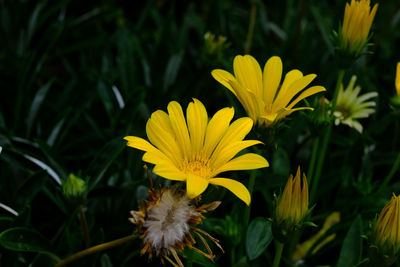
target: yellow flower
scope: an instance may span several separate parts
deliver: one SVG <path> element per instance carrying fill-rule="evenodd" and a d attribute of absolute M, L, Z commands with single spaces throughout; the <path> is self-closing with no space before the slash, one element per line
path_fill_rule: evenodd
<path fill-rule="evenodd" d="M 268 161 L 261 156 L 253 153 L 247 153 L 234 158 L 237 153 L 246 148 L 262 142 L 255 140 L 243 140 L 253 126 L 252 120 L 246 117 L 237 119 L 230 124 L 234 114 L 234 108 L 225 108 L 220 110 L 208 121 L 207 111 L 202 103 L 194 98 L 193 102 L 189 103 L 186 113 L 187 122 L 180 104 L 174 101 L 168 104 L 168 114 L 161 110 L 154 111 L 147 123 L 146 130 L 148 138 L 152 144 L 141 138 L 133 136 L 123 138 L 128 141 L 127 145 L 146 152 L 143 157 L 143 161 L 155 164 L 153 172 L 167 179 L 179 181 L 186 181 L 187 194 L 190 199 L 195 198 L 205 191 L 209 184 L 219 185 L 228 189 L 248 205 L 250 204 L 250 195 L 246 187 L 239 182 L 231 179 L 216 177 L 223 172 L 237 170 L 247 170 L 268 167 Z"/>
<path fill-rule="evenodd" d="M 219 82 L 230 90 L 238 99 L 243 106 L 249 116 L 254 122 L 267 127 L 295 111 L 307 109 L 314 110 L 308 107 L 293 108 L 298 102 L 307 97 L 322 91 L 326 91 L 324 87 L 320 86 L 315 86 L 304 89 L 316 77 L 315 73 L 304 76 L 299 70 L 295 69 L 290 71 L 286 74 L 282 84 L 280 85 L 282 74 L 282 62 L 280 57 L 274 56 L 269 59 L 266 63 L 262 73 L 259 63 L 250 55 L 241 56 L 239 55 L 235 57 L 233 65 L 235 76 L 224 70 L 218 69 L 212 71 L 212 76 Z"/>
<path fill-rule="evenodd" d="M 400 98 L 400 62 L 398 62 L 397 65 L 396 76 L 395 81 L 395 85 L 397 93 L 397 94 Z"/>
<path fill-rule="evenodd" d="M 370 0 L 362 0 L 358 1 L 352 0 L 350 4 L 346 2 L 343 24 L 340 31 L 339 36 L 340 44 L 340 48 L 348 51 L 352 54 L 357 56 L 361 53 L 368 40 L 368 37 L 371 26 L 379 4 L 375 4 L 371 11 L 370 4 Z"/>
<path fill-rule="evenodd" d="M 362 134 L 363 126 L 356 120 L 362 118 L 367 118 L 371 114 L 375 112 L 374 105 L 375 107 L 375 102 L 371 101 L 365 102 L 369 99 L 377 96 L 378 94 L 376 92 L 372 92 L 361 95 L 359 95 L 361 88 L 362 87 L 358 86 L 354 87 L 357 77 L 353 75 L 346 89 L 343 91 L 343 85 L 341 84 L 337 98 L 337 102 L 334 113 L 335 119 L 335 125 L 342 124 L 348 125 L 350 127 L 355 129 Z"/>
<path fill-rule="evenodd" d="M 391 251 L 396 254 L 400 247 L 400 197 L 393 194 L 393 195 L 390 201 L 383 209 L 380 214 L 377 222 L 374 228 L 375 244 L 377 247 L 382 249 L 387 251 L 387 249 Z"/>
<path fill-rule="evenodd" d="M 287 221 L 293 224 L 298 224 L 304 217 L 307 213 L 308 209 L 308 186 L 306 177 L 303 172 L 302 186 L 301 188 L 300 167 L 299 166 L 295 177 L 293 180 L 293 175 L 290 175 L 281 197 L 278 202 L 276 209 L 276 218 L 278 223 L 281 221 Z"/>

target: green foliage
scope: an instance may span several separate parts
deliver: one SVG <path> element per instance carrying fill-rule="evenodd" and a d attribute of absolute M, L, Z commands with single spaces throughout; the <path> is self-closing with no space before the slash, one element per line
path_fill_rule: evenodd
<path fill-rule="evenodd" d="M 249 259 L 253 260 L 257 258 L 265 251 L 272 240 L 271 221 L 261 217 L 256 217 L 258 218 L 253 219 L 249 225 L 247 230 L 246 239 L 246 252 Z"/>

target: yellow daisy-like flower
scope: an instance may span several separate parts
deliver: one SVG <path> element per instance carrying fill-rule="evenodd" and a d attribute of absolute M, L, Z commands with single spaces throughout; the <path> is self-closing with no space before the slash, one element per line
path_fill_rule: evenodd
<path fill-rule="evenodd" d="M 372 92 L 361 95 L 359 95 L 362 87 L 358 86 L 354 87 L 357 77 L 353 75 L 345 91 L 342 84 L 341 84 L 337 98 L 337 102 L 334 113 L 335 119 L 335 125 L 342 124 L 348 125 L 350 127 L 355 129 L 362 134 L 363 126 L 356 120 L 362 118 L 367 118 L 371 114 L 375 112 L 374 105 L 375 107 L 375 102 L 366 100 L 377 96 L 378 94 L 376 92 Z"/>
<path fill-rule="evenodd" d="M 370 0 L 362 0 L 358 1 L 352 0 L 350 4 L 346 2 L 343 24 L 341 28 L 340 35 L 340 45 L 342 49 L 346 49 L 352 54 L 359 54 L 367 43 L 370 29 L 379 4 L 375 4 L 371 11 L 370 4 Z"/>
<path fill-rule="evenodd" d="M 180 104 L 174 101 L 168 104 L 168 114 L 161 110 L 154 111 L 147 123 L 146 130 L 148 138 L 151 143 L 141 138 L 133 136 L 123 138 L 128 141 L 127 145 L 146 152 L 143 157 L 144 161 L 155 164 L 153 172 L 167 179 L 179 181 L 186 181 L 187 196 L 192 199 L 198 196 L 205 191 L 209 184 L 219 185 L 228 189 L 248 205 L 250 204 L 250 195 L 246 187 L 240 182 L 231 179 L 216 177 L 223 172 L 237 170 L 246 170 L 269 167 L 267 160 L 258 154 L 250 153 L 235 157 L 237 153 L 246 148 L 262 142 L 255 140 L 243 140 L 253 126 L 252 120 L 246 117 L 237 119 L 230 124 L 234 114 L 234 108 L 225 108 L 220 110 L 208 121 L 207 111 L 202 103 L 194 98 L 193 102 L 189 103 L 186 113 L 186 120 Z"/>
<path fill-rule="evenodd" d="M 271 57 L 266 63 L 262 72 L 259 64 L 252 56 L 248 55 L 243 56 L 239 55 L 235 57 L 233 64 L 235 76 L 225 70 L 217 69 L 212 71 L 212 76 L 219 82 L 231 91 L 238 99 L 243 106 L 249 116 L 254 122 L 267 127 L 295 111 L 308 109 L 313 110 L 311 107 L 305 107 L 293 108 L 298 102 L 307 97 L 326 90 L 323 86 L 315 86 L 305 89 L 315 78 L 316 74 L 311 74 L 303 76 L 302 72 L 296 69 L 289 71 L 286 75 L 281 85 L 282 69 L 283 69 L 280 57 L 276 56 Z"/>
<path fill-rule="evenodd" d="M 382 210 L 380 214 L 377 222 L 374 228 L 372 238 L 372 245 L 376 247 L 378 251 L 378 255 L 382 255 L 388 259 L 398 254 L 400 247 L 400 197 L 393 194 L 391 199 Z"/>
<path fill-rule="evenodd" d="M 398 96 L 400 97 L 400 62 L 398 62 L 397 65 L 396 75 L 395 82 L 396 91 Z"/>

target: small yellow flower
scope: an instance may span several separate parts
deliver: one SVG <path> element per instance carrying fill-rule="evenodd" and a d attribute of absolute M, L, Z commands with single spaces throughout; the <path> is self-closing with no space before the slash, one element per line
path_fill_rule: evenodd
<path fill-rule="evenodd" d="M 394 194 L 389 202 L 383 209 L 380 214 L 377 222 L 374 228 L 375 244 L 378 248 L 382 248 L 385 250 L 390 249 L 393 253 L 397 253 L 400 247 L 400 197 Z"/>
<path fill-rule="evenodd" d="M 292 108 L 301 100 L 309 96 L 327 90 L 321 86 L 315 86 L 305 89 L 315 78 L 316 74 L 311 74 L 303 76 L 302 72 L 296 69 L 289 71 L 286 75 L 281 85 L 282 69 L 282 62 L 279 56 L 272 56 L 266 63 L 262 73 L 259 63 L 251 56 L 247 55 L 243 56 L 239 55 L 235 57 L 233 64 L 235 76 L 225 70 L 217 69 L 213 70 L 211 74 L 215 79 L 231 91 L 238 99 L 251 119 L 260 126 L 269 126 L 275 122 L 287 116 L 295 111 L 308 109 L 313 110 L 312 108 L 306 107 Z"/>
<path fill-rule="evenodd" d="M 353 75 L 346 89 L 343 91 L 343 85 L 341 84 L 337 98 L 337 102 L 334 113 L 335 119 L 335 125 L 342 124 L 348 125 L 350 127 L 355 129 L 362 134 L 363 127 L 357 120 L 357 119 L 370 117 L 368 116 L 376 111 L 374 110 L 375 102 L 371 101 L 366 102 L 369 99 L 377 96 L 377 92 L 372 92 L 361 95 L 359 95 L 362 87 L 358 86 L 354 87 L 357 77 Z"/>
<path fill-rule="evenodd" d="M 276 209 L 276 218 L 278 222 L 283 221 L 288 221 L 294 224 L 298 224 L 305 216 L 307 214 L 309 201 L 308 196 L 308 186 L 306 177 L 304 172 L 302 182 L 300 176 L 300 168 L 299 166 L 295 177 L 293 180 L 293 175 L 290 175 L 281 197 L 278 202 Z"/>
<path fill-rule="evenodd" d="M 141 138 L 133 136 L 123 138 L 128 141 L 127 145 L 146 152 L 143 157 L 143 161 L 155 164 L 153 172 L 167 179 L 179 181 L 186 181 L 187 196 L 192 199 L 198 196 L 205 191 L 209 184 L 219 185 L 228 189 L 248 205 L 250 204 L 250 195 L 246 187 L 240 182 L 230 179 L 218 177 L 220 173 L 228 171 L 257 169 L 270 166 L 266 159 L 256 153 L 248 153 L 235 157 L 239 151 L 262 142 L 255 140 L 242 140 L 250 131 L 253 125 L 252 119 L 246 117 L 237 119 L 230 124 L 234 114 L 234 108 L 225 108 L 220 110 L 208 121 L 207 111 L 202 103 L 195 99 L 189 104 L 186 113 L 186 120 L 179 102 L 172 101 L 168 105 L 168 114 L 161 110 L 158 110 L 152 114 L 146 125 L 146 133 L 151 143 Z"/>
<path fill-rule="evenodd" d="M 395 82 L 396 91 L 398 96 L 400 97 L 400 62 L 398 62 L 397 65 L 396 75 Z"/>
<path fill-rule="evenodd" d="M 375 4 L 371 11 L 370 4 L 370 0 L 362 0 L 358 1 L 352 0 L 350 4 L 346 2 L 343 24 L 339 33 L 340 48 L 349 51 L 349 53 L 356 56 L 361 53 L 368 40 L 368 37 L 371 26 L 379 4 Z"/>

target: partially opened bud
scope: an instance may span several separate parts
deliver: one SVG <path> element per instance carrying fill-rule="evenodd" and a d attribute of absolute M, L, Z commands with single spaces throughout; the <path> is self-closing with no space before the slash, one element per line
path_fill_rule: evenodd
<path fill-rule="evenodd" d="M 368 41 L 370 29 L 378 7 L 378 4 L 375 4 L 371 10 L 370 4 L 370 0 L 362 0 L 358 1 L 352 0 L 350 4 L 346 2 L 346 4 L 343 22 L 339 30 L 338 37 L 338 48 L 341 54 L 355 59 L 361 55 L 365 46 L 366 46 Z"/>
<path fill-rule="evenodd" d="M 392 198 L 386 206 L 382 210 L 376 223 L 371 237 L 370 256 L 372 261 L 380 264 L 380 266 L 389 266 L 395 261 L 399 254 L 400 244 L 400 197 L 393 194 Z"/>
<path fill-rule="evenodd" d="M 309 201 L 307 180 L 305 174 L 303 174 L 303 179 L 300 178 L 301 174 L 299 166 L 295 178 L 291 174 L 288 180 L 283 192 L 278 199 L 273 222 L 274 235 L 280 242 L 285 242 L 287 237 L 293 232 L 302 227 L 304 219 L 308 213 L 308 207 Z"/>

